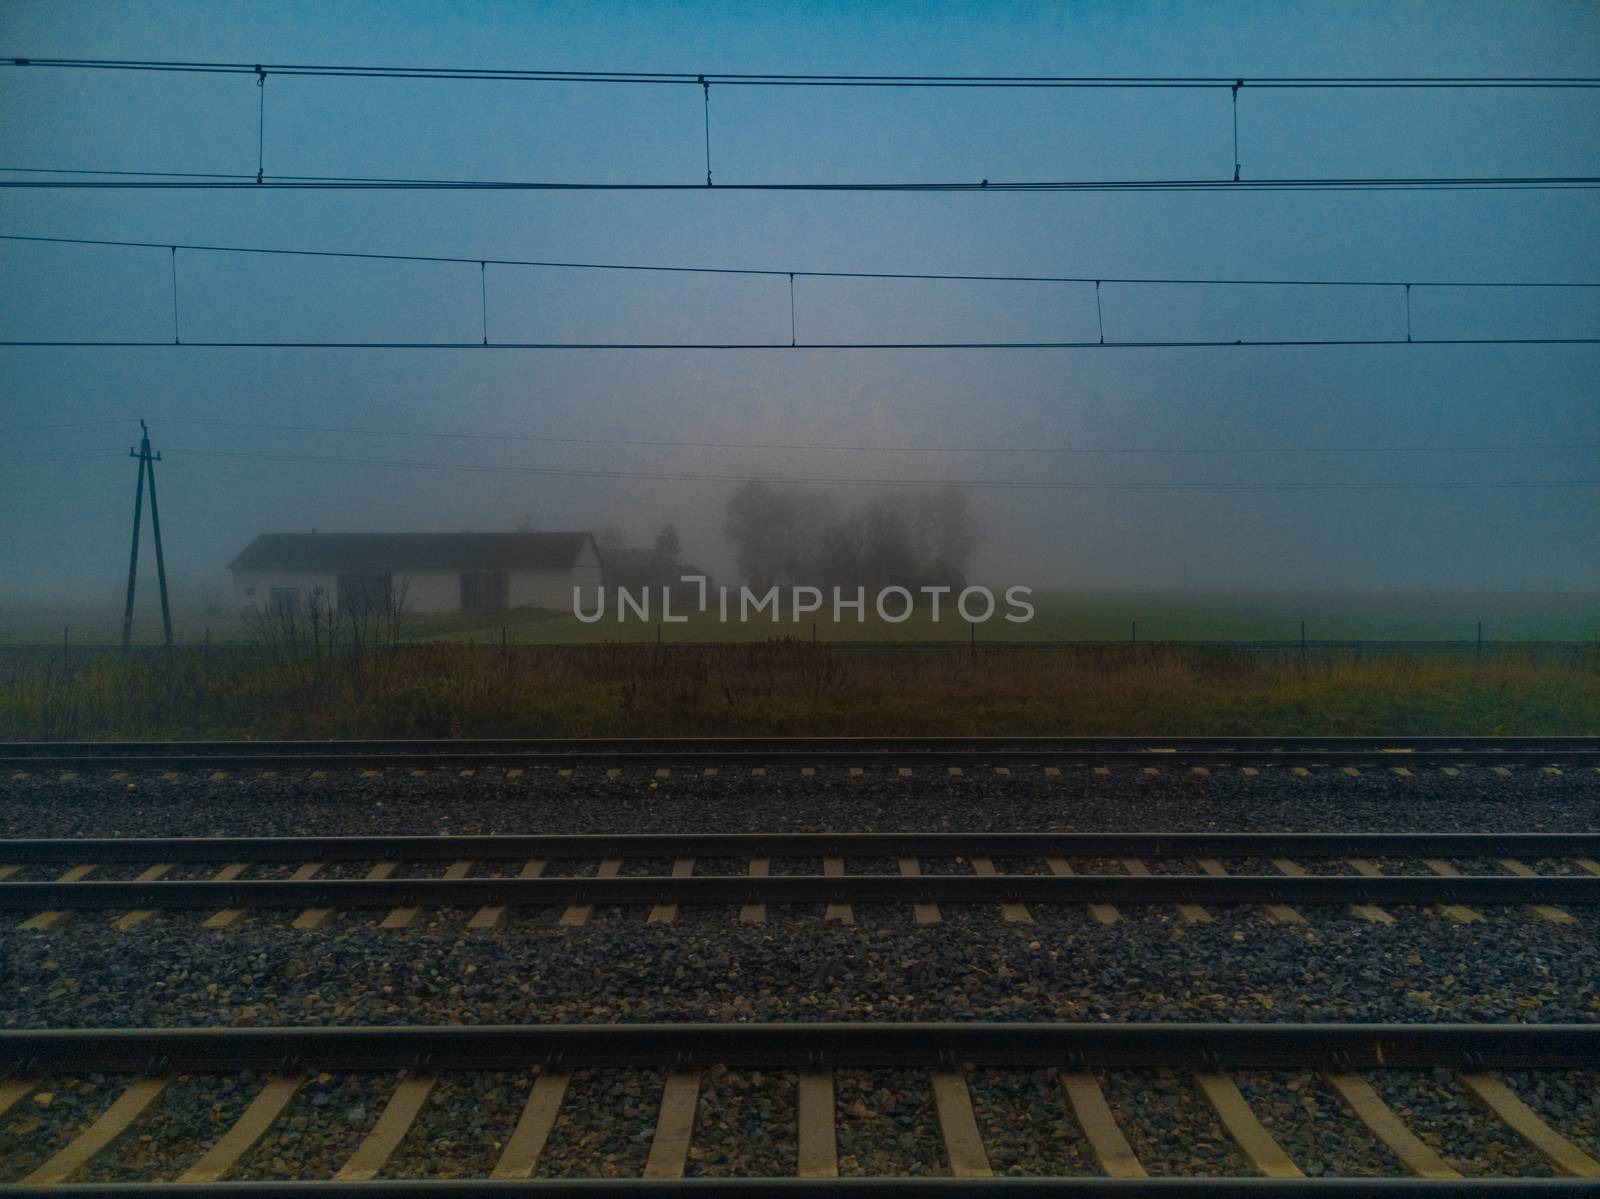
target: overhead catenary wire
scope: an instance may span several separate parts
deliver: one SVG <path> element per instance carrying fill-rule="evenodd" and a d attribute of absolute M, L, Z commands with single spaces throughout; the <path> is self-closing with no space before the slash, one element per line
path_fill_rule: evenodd
<path fill-rule="evenodd" d="M 697 351 L 701 352 L 820 351 L 1124 350 L 1187 349 L 1511 346 L 1586 346 L 1600 344 L 1600 337 L 1475 337 L 1467 338 L 1378 338 L 1073 341 L 981 341 L 809 342 L 796 345 L 780 341 L 714 342 L 542 342 L 285 340 L 185 340 L 180 345 L 186 349 L 264 349 L 490 351 Z M 174 342 L 151 339 L 0 339 L 0 348 L 115 349 L 175 348 Z"/>
<path fill-rule="evenodd" d="M 382 66 L 0 56 L 0 66 L 188 73 L 249 74 L 264 71 L 280 75 L 613 84 L 648 84 L 821 87 L 1010 87 L 1033 88 L 1227 88 L 1237 83 L 1266 88 L 1410 89 L 1415 88 L 1498 88 L 1527 89 L 1600 87 L 1600 76 L 1167 76 L 974 75 L 928 74 L 919 75 L 796 73 L 642 72 L 504 68 L 458 68 L 431 66 Z"/>
<path fill-rule="evenodd" d="M 460 256 L 252 246 L 211 243 L 176 243 L 175 248 L 185 251 L 479 265 L 611 271 L 749 275 L 777 277 L 1080 284 L 1289 286 L 1294 287 L 1433 287 L 1490 288 L 1600 288 L 1600 281 L 1483 280 L 1439 278 L 1390 279 L 1309 277 L 1301 278 L 1137 276 L 1082 276 L 1042 274 L 813 270 L 785 267 L 738 267 L 621 263 L 563 259 L 526 259 L 485 256 Z M 171 249 L 175 243 L 120 239 L 91 238 L 0 233 L 0 241 L 130 248 Z"/>
<path fill-rule="evenodd" d="M 1242 179 L 1239 151 L 1238 94 L 1246 85 L 1254 89 L 1591 89 L 1600 86 L 1600 78 L 1585 76 L 1326 76 L 1068 76 L 710 73 L 468 69 L 56 58 L 0 57 L 0 66 L 16 69 L 61 69 L 254 75 L 258 91 L 258 169 L 254 178 L 226 173 L 135 171 L 0 167 L 0 172 L 37 174 L 48 178 L 0 180 L 0 188 L 233 188 L 241 186 L 305 189 L 464 189 L 662 191 L 701 186 L 672 181 L 607 183 L 540 180 L 405 179 L 355 176 L 264 175 L 264 101 L 266 74 L 359 78 L 394 78 L 504 82 L 697 86 L 701 90 L 706 189 L 749 191 L 1100 191 L 1141 190 L 1203 191 L 1229 187 L 1240 190 L 1414 190 L 1594 187 L 1600 179 L 1582 176 Z M 1233 150 L 1231 178 L 1134 180 L 912 181 L 713 184 L 709 101 L 712 84 L 731 87 L 832 88 L 1005 88 L 1228 89 L 1231 94 Z"/>
<path fill-rule="evenodd" d="M 626 182 L 401 178 L 392 177 L 275 175 L 262 177 L 216 172 L 115 171 L 91 169 L 0 166 L 0 172 L 42 175 L 115 176 L 111 178 L 0 179 L 0 189 L 220 190 L 259 188 L 286 190 L 403 190 L 627 192 L 659 191 L 919 193 L 1022 192 L 1243 192 L 1527 190 L 1590 190 L 1600 186 L 1600 176 L 1485 176 L 1329 177 L 1240 179 L 1216 178 L 1105 180 L 986 180 L 831 182 L 741 182 L 716 184 L 659 180 Z"/>

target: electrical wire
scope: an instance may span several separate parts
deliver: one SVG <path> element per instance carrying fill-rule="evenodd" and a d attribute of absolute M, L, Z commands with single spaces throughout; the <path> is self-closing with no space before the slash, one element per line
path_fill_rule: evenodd
<path fill-rule="evenodd" d="M 831 74 L 583 71 L 480 68 L 413 67 L 20 57 L 0 57 L 0 66 L 223 74 L 267 74 L 363 78 L 405 78 L 489 81 L 683 85 L 821 87 L 881 87 L 1148 88 L 1301 88 L 1320 89 L 1501 88 L 1524 89 L 1600 87 L 1600 77 L 1566 76 L 1128 76 Z"/>
<path fill-rule="evenodd" d="M 0 179 L 0 188 L 16 189 L 219 190 L 246 189 L 308 190 L 421 190 L 617 192 L 658 191 L 922 193 L 1017 192 L 1239 192 L 1555 190 L 1591 190 L 1600 185 L 1600 176 L 1516 176 L 1382 177 L 1250 179 L 1065 180 L 908 182 L 769 182 L 759 183 L 639 182 L 575 182 L 276 175 L 262 177 L 219 173 L 72 171 L 3 166 L 0 172 L 45 174 L 118 175 L 115 179 Z"/>
<path fill-rule="evenodd" d="M 128 248 L 173 249 L 201 252 L 474 265 L 487 265 L 624 272 L 655 272 L 776 277 L 1063 284 L 1285 286 L 1304 287 L 1406 287 L 1513 288 L 1600 288 L 1600 281 L 1550 282 L 1513 280 L 1499 281 L 1442 279 L 1351 279 L 1301 278 L 1297 279 L 1092 276 L 812 270 L 781 268 L 748 268 L 614 263 L 582 261 L 363 252 L 344 250 L 315 250 L 200 243 L 183 243 L 11 234 L 0 234 L 0 241 Z"/>
<path fill-rule="evenodd" d="M 406 341 L 186 340 L 178 343 L 168 340 L 0 340 L 0 348 L 141 348 L 234 349 L 425 350 L 558 351 L 755 351 L 1018 350 L 1262 348 L 1311 348 L 1419 346 L 1559 346 L 1600 344 L 1600 337 L 1476 338 L 1152 340 L 1131 341 L 808 342 L 795 345 L 785 342 L 557 342 Z"/>
<path fill-rule="evenodd" d="M 719 474 L 634 471 L 373 459 L 166 447 L 164 453 L 202 457 L 406 469 L 590 478 L 725 483 L 743 483 L 759 477 L 765 482 L 788 485 L 811 485 L 983 489 L 1277 491 L 1591 488 L 1600 487 L 1600 480 L 1478 480 L 1456 481 L 1306 482 L 1093 482 L 1042 480 L 917 480 L 819 476 L 754 476 L 750 474 Z"/>

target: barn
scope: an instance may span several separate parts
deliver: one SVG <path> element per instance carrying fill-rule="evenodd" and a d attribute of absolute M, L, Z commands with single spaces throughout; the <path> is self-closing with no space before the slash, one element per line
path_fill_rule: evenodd
<path fill-rule="evenodd" d="M 593 588 L 602 584 L 602 560 L 589 532 L 435 533 L 311 533 L 303 534 L 260 534 L 229 564 L 235 596 L 242 606 L 276 610 L 298 610 L 313 598 L 342 608 L 351 603 L 385 603 L 390 595 L 403 595 L 406 609 L 419 613 L 490 612 L 535 608 L 564 612 L 572 610 L 574 586 Z"/>

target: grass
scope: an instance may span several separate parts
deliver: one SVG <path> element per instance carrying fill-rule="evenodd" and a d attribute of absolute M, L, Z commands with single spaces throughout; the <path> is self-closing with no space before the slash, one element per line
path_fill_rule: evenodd
<path fill-rule="evenodd" d="M 1376 641 L 1473 641 L 1479 620 L 1487 641 L 1591 641 L 1600 635 L 1600 595 L 1584 593 L 1195 591 L 1054 591 L 1035 594 L 1036 618 L 1026 625 L 1009 624 L 997 618 L 978 628 L 978 640 L 1126 640 L 1136 620 L 1139 641 L 1298 640 L 1303 619 L 1311 640 Z M 571 616 L 540 616 L 519 612 L 487 617 L 465 614 L 415 616 L 410 621 L 412 639 L 499 644 L 503 626 L 509 643 L 521 645 L 587 644 L 610 641 L 655 642 L 658 628 L 651 622 L 583 624 Z M 64 626 L 72 646 L 119 644 L 123 614 L 116 604 L 53 603 L 0 601 L 0 644 L 60 645 Z M 921 640 L 966 642 L 970 631 L 959 619 L 932 623 L 925 610 L 903 624 L 887 624 L 873 614 L 866 622 L 819 620 L 815 635 L 819 641 Z M 767 640 L 780 635 L 810 640 L 812 620 L 721 624 L 711 615 L 694 614 L 689 623 L 663 626 L 663 641 L 728 642 Z M 209 631 L 213 645 L 248 641 L 249 631 L 239 616 L 179 604 L 174 611 L 174 638 L 181 644 L 198 645 Z M 136 612 L 135 641 L 154 645 L 161 640 L 160 612 L 145 599 Z"/>
<path fill-rule="evenodd" d="M 252 654 L 96 655 L 68 671 L 37 659 L 0 666 L 0 739 L 599 736 L 772 735 L 1593 734 L 1600 730 L 1600 655 L 1587 651 L 1560 656 L 1508 652 L 1473 656 L 1265 657 L 1227 650 L 1158 646 L 930 653 L 852 653 L 793 641 L 697 648 L 614 645 L 564 650 L 522 646 L 503 656 L 497 648 L 458 644 L 409 644 L 363 657 L 275 658 Z"/>

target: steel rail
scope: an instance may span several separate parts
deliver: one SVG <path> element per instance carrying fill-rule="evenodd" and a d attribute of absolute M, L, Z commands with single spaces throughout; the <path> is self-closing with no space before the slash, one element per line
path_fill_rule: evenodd
<path fill-rule="evenodd" d="M 1600 876 L 1449 875 L 1303 876 L 1273 875 L 1018 875 L 666 876 L 198 881 L 0 882 L 0 910 L 29 911 L 353 908 L 692 904 L 987 903 L 1240 904 L 1600 904 Z"/>
<path fill-rule="evenodd" d="M 1168 1176 L 1151 1178 L 1066 1177 L 770 1178 L 753 1177 L 508 1179 L 236 1181 L 204 1183 L 72 1183 L 5 1185 L 4 1194 L 22 1199 L 80 1199 L 181 1195 L 189 1199 L 254 1199 L 258 1196 L 316 1196 L 328 1199 L 399 1199 L 438 1194 L 467 1197 L 570 1195 L 584 1199 L 699 1199 L 703 1196 L 770 1196 L 776 1199 L 921 1199 L 926 1196 L 972 1199 L 1019 1196 L 1070 1196 L 1076 1199 L 1167 1199 L 1180 1196 L 1215 1197 L 1245 1196 L 1249 1199 L 1368 1199 L 1395 1194 L 1474 1199 L 1497 1196 L 1595 1195 L 1594 1181 L 1580 1178 L 1491 1178 L 1345 1177 L 1341 1178 L 1191 1177 Z"/>
<path fill-rule="evenodd" d="M 1600 1066 L 1600 1024 L 1190 1023 L 872 1022 L 837 1022 L 258 1027 L 0 1030 L 0 1069 L 9 1072 L 214 1072 L 240 1070 L 521 1069 L 533 1066 L 645 1068 L 719 1063 L 732 1066 L 909 1068 L 959 1063 L 1107 1068 L 1467 1068 L 1472 1070 Z"/>
<path fill-rule="evenodd" d="M 639 858 L 990 857 L 1296 857 L 1319 858 L 1350 857 L 1600 857 L 1600 833 L 1103 832 L 1001 831 L 995 832 L 556 834 L 148 837 L 0 839 L 0 863 L 273 862 L 428 861 Z"/>
<path fill-rule="evenodd" d="M 470 763 L 481 765 L 676 765 L 804 763 L 903 764 L 949 764 L 996 761 L 1078 764 L 1172 764 L 1305 762 L 1319 764 L 1351 764 L 1385 762 L 1491 763 L 1548 762 L 1600 763 L 1600 738 L 1375 737 L 911 738 L 702 738 L 237 742 L 0 742 L 0 766 L 56 765 L 131 768 L 150 765 L 232 767 L 291 764 L 314 767 L 369 764 L 411 766 Z"/>

